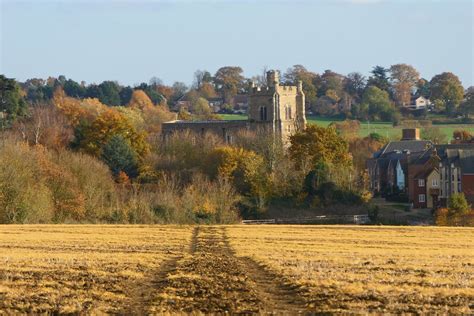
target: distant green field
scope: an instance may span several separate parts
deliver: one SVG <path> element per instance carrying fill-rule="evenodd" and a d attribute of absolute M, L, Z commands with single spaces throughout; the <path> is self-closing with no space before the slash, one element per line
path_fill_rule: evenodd
<path fill-rule="evenodd" d="M 358 134 L 362 137 L 368 136 L 371 133 L 377 133 L 391 139 L 397 139 L 401 138 L 402 130 L 401 126 L 393 127 L 392 122 L 361 122 L 361 126 Z M 439 127 L 449 139 L 451 139 L 454 131 L 460 129 L 464 129 L 468 130 L 472 133 L 474 133 L 474 124 L 447 124 L 445 125 L 432 125 L 435 127 Z M 333 122 L 338 121 L 342 121 L 337 119 L 313 116 L 309 116 L 307 119 L 308 123 L 326 127 Z M 243 120 L 247 119 L 247 115 L 235 114 L 220 114 L 221 118 L 225 120 Z"/>

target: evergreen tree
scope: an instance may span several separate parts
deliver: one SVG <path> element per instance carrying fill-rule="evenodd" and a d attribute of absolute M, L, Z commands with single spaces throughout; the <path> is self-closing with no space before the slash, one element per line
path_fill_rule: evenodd
<path fill-rule="evenodd" d="M 22 96 L 20 92 L 20 88 L 14 79 L 10 79 L 0 74 L 0 113 L 6 114 L 6 119 L 11 122 L 18 116 L 26 114 L 27 110 L 27 105 Z M 2 118 L 0 115 L 0 121 Z"/>
<path fill-rule="evenodd" d="M 102 158 L 109 167 L 116 178 L 119 175 L 121 171 L 124 172 L 131 178 L 138 176 L 138 160 L 136 154 L 128 142 L 123 136 L 119 135 L 113 135 L 110 139 L 104 146 L 102 149 Z"/>

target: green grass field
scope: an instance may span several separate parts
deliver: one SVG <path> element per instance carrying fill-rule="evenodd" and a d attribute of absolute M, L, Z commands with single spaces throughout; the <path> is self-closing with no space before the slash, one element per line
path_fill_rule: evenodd
<path fill-rule="evenodd" d="M 394 128 L 391 122 L 361 122 L 361 126 L 359 132 L 359 136 L 363 137 L 367 136 L 371 133 L 377 133 L 390 139 L 400 139 L 401 137 L 403 127 L 398 126 Z M 446 124 L 444 125 L 432 125 L 435 127 L 439 127 L 449 139 L 451 139 L 454 131 L 460 129 L 464 129 L 468 130 L 472 133 L 474 133 L 474 124 Z M 313 116 L 308 116 L 307 120 L 309 124 L 314 124 L 325 127 L 336 121 L 342 121 L 342 119 L 338 119 Z M 247 115 L 235 114 L 221 114 L 222 119 L 227 120 L 243 120 L 247 119 Z"/>

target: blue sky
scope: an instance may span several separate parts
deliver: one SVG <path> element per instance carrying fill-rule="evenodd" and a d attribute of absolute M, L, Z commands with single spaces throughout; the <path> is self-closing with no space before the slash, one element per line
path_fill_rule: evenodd
<path fill-rule="evenodd" d="M 412 64 L 427 79 L 441 72 L 450 71 L 459 76 L 465 87 L 474 85 L 474 17 L 473 0 L 429 1 L 379 0 L 271 1 L 267 0 L 251 1 L 210 0 L 206 1 L 177 0 L 131 1 L 48 1 L 38 0 L 24 1 L 0 0 L 1 38 L 0 73 L 22 80 L 29 78 L 64 75 L 77 81 L 98 82 L 105 80 L 116 80 L 124 84 L 135 84 L 147 81 L 155 75 L 168 84 L 178 80 L 190 84 L 195 70 L 204 69 L 213 73 L 221 66 L 240 65 L 247 76 L 260 74 L 264 66 L 284 70 L 295 64 L 301 64 L 319 74 L 327 68 L 343 74 L 358 70 L 366 76 L 374 65 L 389 66 L 396 63 Z"/>

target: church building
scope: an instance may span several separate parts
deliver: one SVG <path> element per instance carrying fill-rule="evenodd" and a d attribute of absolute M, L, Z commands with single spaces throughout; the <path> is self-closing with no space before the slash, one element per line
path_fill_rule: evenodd
<path fill-rule="evenodd" d="M 305 110 L 305 96 L 303 92 L 301 80 L 296 86 L 280 84 L 280 76 L 278 71 L 269 71 L 267 74 L 267 84 L 264 86 L 255 86 L 254 82 L 249 89 L 248 102 L 248 120 L 223 120 L 201 121 L 187 121 L 177 120 L 163 123 L 162 128 L 162 133 L 165 138 L 174 132 L 188 130 L 203 135 L 210 132 L 220 136 L 228 143 L 232 143 L 233 136 L 241 130 L 260 131 L 265 131 L 280 139 L 286 143 L 291 135 L 298 131 L 303 131 L 306 125 Z"/>

